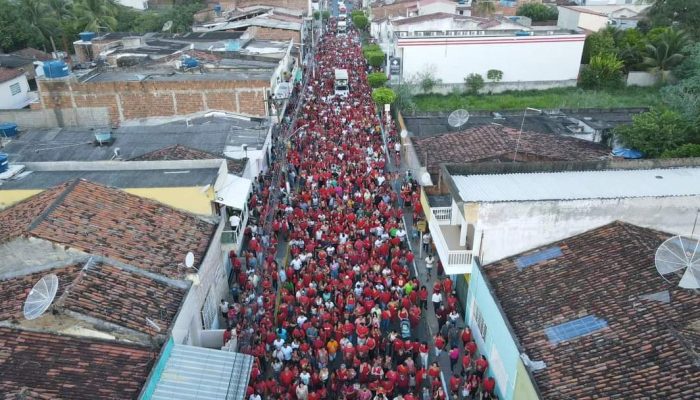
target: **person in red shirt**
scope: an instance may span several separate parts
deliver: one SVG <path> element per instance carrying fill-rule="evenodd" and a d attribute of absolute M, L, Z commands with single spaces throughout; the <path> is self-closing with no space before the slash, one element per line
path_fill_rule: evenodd
<path fill-rule="evenodd" d="M 445 339 L 440 335 L 439 334 L 434 337 L 435 355 L 439 358 L 440 354 L 444 348 L 446 343 Z"/>
<path fill-rule="evenodd" d="M 473 357 L 477 350 L 477 346 L 475 342 L 472 339 L 465 347 L 468 352 Z"/>
<path fill-rule="evenodd" d="M 458 392 L 461 385 L 461 379 L 455 374 L 454 374 L 450 377 L 449 384 L 450 390 L 454 398 L 458 398 Z"/>
<path fill-rule="evenodd" d="M 452 280 L 448 277 L 443 280 L 443 287 L 445 295 L 448 295 L 452 293 L 452 288 L 453 284 Z"/>
<path fill-rule="evenodd" d="M 470 354 L 467 352 L 462 358 L 462 376 L 466 376 L 471 369 L 471 364 L 472 360 Z"/>
<path fill-rule="evenodd" d="M 476 371 L 475 374 L 480 378 L 482 378 L 489 365 L 487 359 L 486 361 L 486 357 L 482 355 L 480 359 L 478 359 L 475 363 L 475 367 Z"/>
<path fill-rule="evenodd" d="M 489 395 L 489 396 L 492 395 L 495 388 L 495 381 L 493 377 L 488 377 L 486 378 L 485 378 L 482 384 L 483 389 L 485 393 Z M 485 398 L 489 398 L 491 397 L 487 397 Z"/>
<path fill-rule="evenodd" d="M 460 336 L 463 344 L 463 347 L 466 348 L 468 343 L 472 341 L 472 336 L 471 329 L 467 326 L 465 326 L 465 327 L 462 331 Z"/>

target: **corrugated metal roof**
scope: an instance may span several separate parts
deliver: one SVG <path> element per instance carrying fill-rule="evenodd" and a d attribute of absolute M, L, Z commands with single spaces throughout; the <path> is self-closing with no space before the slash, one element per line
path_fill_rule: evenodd
<path fill-rule="evenodd" d="M 671 169 L 623 170 L 536 173 L 452 176 L 461 198 L 466 202 L 496 202 L 546 200 L 563 200 L 605 198 L 656 197 L 700 195 L 700 168 L 677 168 Z"/>
<path fill-rule="evenodd" d="M 164 371 L 151 398 L 153 400 L 244 400 L 254 357 L 244 354 L 184 345 L 176 344 L 173 349 Z"/>

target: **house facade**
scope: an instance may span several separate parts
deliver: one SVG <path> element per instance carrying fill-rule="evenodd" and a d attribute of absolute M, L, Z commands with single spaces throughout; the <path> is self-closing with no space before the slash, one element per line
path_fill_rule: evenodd
<path fill-rule="evenodd" d="M 20 109 L 26 107 L 33 99 L 29 96 L 30 87 L 25 72 L 21 70 L 5 68 L 0 67 L 0 109 Z"/>

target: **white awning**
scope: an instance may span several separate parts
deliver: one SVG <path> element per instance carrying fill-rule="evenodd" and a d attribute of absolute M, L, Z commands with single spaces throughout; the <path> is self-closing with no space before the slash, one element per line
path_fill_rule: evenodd
<path fill-rule="evenodd" d="M 248 196 L 251 190 L 252 182 L 251 180 L 232 174 L 227 174 L 225 181 L 221 188 L 216 188 L 216 202 L 239 210 L 244 210 Z"/>
<path fill-rule="evenodd" d="M 152 396 L 150 400 L 244 400 L 251 370 L 253 363 L 253 357 L 244 354 L 179 344 L 175 344 Z"/>

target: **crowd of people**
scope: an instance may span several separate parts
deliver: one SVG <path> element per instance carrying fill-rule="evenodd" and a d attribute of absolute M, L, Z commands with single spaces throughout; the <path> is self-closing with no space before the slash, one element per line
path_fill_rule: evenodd
<path fill-rule="evenodd" d="M 479 358 L 469 328 L 459 328 L 457 302 L 450 278 L 438 279 L 429 290 L 414 273 L 414 255 L 408 243 L 414 230 L 403 225 L 404 207 L 420 215 L 416 182 L 388 171 L 381 126 L 366 78 L 367 69 L 356 33 L 336 38 L 331 29 L 321 40 L 306 79 L 296 87 L 283 135 L 277 138 L 274 167 L 257 178 L 249 207 L 256 219 L 246 231 L 247 250 L 241 259 L 232 253 L 233 276 L 232 305 L 222 300 L 221 312 L 229 327 L 223 340 L 236 339 L 239 351 L 256 356 L 247 395 L 250 400 L 271 399 L 308 400 L 334 399 L 365 400 L 402 400 L 493 397 L 494 381 L 484 375 L 489 365 L 485 358 Z M 420 332 L 422 313 L 426 313 L 430 299 L 440 326 L 433 339 Z M 350 95 L 334 95 L 334 70 L 340 68 L 349 71 Z M 449 357 L 454 375 L 441 377 L 438 358 L 443 353 Z M 278 265 L 276 255 L 279 242 L 290 244 L 285 264 Z M 387 126 L 389 142 L 399 140 L 394 125 Z"/>

